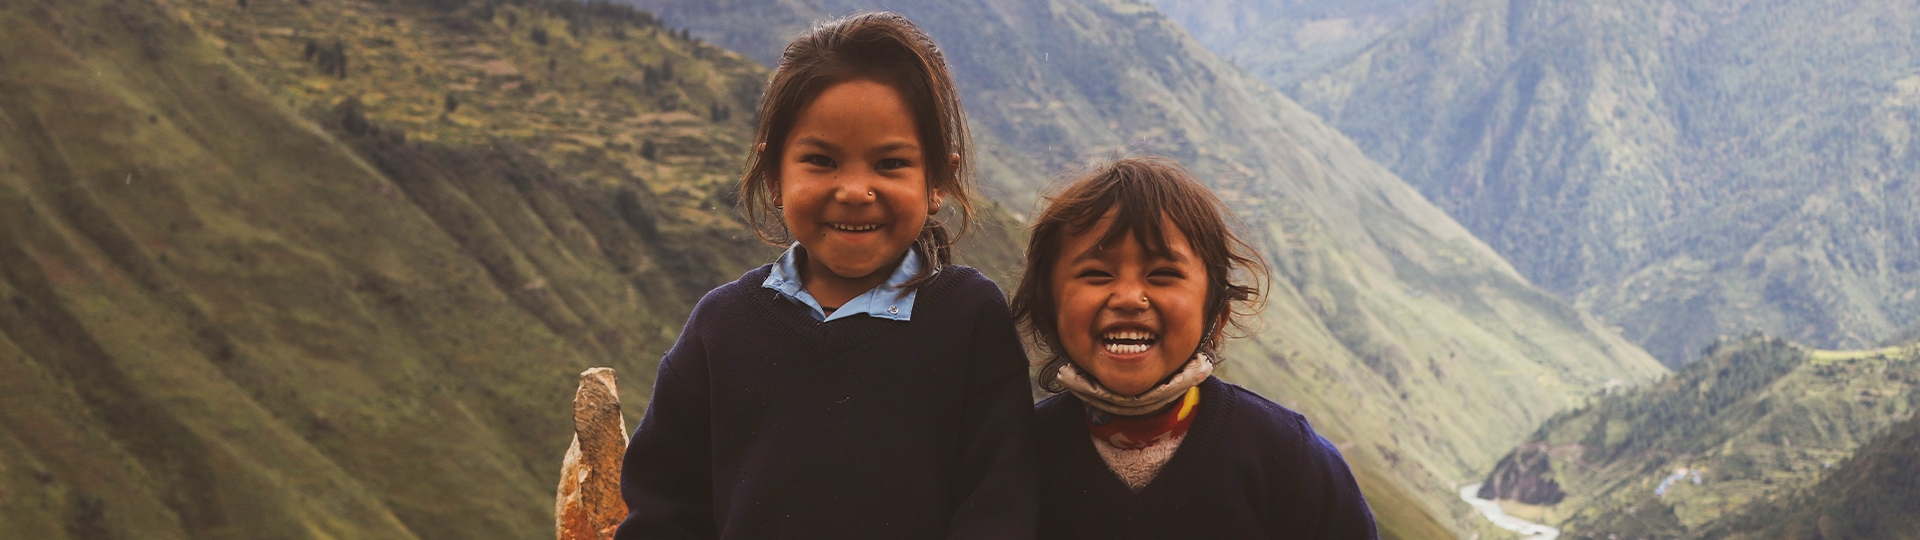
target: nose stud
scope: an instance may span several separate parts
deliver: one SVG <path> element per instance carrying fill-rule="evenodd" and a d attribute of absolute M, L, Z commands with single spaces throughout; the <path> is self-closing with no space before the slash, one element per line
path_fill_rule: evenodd
<path fill-rule="evenodd" d="M 867 194 L 869 197 L 873 197 L 877 195 L 876 194 L 873 190 L 869 190 L 868 189 Z"/>

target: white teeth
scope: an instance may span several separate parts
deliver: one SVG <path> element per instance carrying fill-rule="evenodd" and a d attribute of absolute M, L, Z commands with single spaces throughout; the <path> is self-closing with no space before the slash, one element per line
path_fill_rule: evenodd
<path fill-rule="evenodd" d="M 1105 333 L 1102 337 L 1107 340 L 1151 340 L 1155 339 L 1155 335 L 1147 332 L 1135 331 L 1120 331 Z"/>
<path fill-rule="evenodd" d="M 1115 354 L 1135 354 L 1144 352 L 1150 348 L 1150 345 L 1144 344 L 1122 344 L 1108 343 L 1103 346 L 1109 352 Z"/>
<path fill-rule="evenodd" d="M 829 223 L 829 226 L 838 230 L 853 232 L 863 232 L 877 229 L 881 226 L 877 224 L 859 225 L 846 225 L 835 223 Z"/>

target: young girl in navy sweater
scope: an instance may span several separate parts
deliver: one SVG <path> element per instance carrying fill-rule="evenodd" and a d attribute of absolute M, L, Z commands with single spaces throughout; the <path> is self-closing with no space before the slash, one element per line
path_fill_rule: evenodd
<path fill-rule="evenodd" d="M 1042 469 L 1039 538 L 1053 539 L 1202 538 L 1267 539 L 1374 539 L 1376 535 L 1371 513 L 1339 451 L 1312 430 L 1304 417 L 1242 388 L 1210 377 L 1224 330 L 1250 316 L 1265 269 L 1255 253 L 1227 227 L 1225 205 L 1176 164 L 1162 158 L 1129 158 L 1092 170 L 1057 194 L 1033 224 L 1024 277 L 1012 305 L 1015 315 L 1054 357 L 1042 368 L 1040 385 L 1058 394 L 1037 405 L 1036 429 Z"/>
<path fill-rule="evenodd" d="M 1027 362 L 1000 288 L 971 268 L 951 265 L 950 235 L 937 217 L 944 203 L 970 216 L 967 124 L 946 64 L 930 38 L 897 13 L 864 13 L 819 25 L 787 47 L 760 106 L 756 146 L 739 190 L 749 221 L 764 240 L 791 246 L 779 259 L 709 293 L 698 303 L 678 340 L 661 362 L 648 410 L 627 448 L 621 488 L 630 512 L 615 538 L 1031 538 L 1036 496 Z"/>

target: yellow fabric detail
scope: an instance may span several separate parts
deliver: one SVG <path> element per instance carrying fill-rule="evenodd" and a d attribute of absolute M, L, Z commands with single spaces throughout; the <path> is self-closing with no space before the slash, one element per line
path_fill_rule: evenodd
<path fill-rule="evenodd" d="M 1182 421 L 1192 414 L 1200 398 L 1200 390 L 1197 385 L 1188 389 L 1176 417 L 1176 421 Z"/>

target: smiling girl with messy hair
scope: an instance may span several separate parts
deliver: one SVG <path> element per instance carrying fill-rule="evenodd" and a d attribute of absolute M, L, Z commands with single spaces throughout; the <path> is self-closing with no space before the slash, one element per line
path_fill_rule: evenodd
<path fill-rule="evenodd" d="M 1012 306 L 1016 317 L 1051 358 L 1042 369 L 1040 385 L 1058 394 L 1035 406 L 1042 478 L 1039 538 L 1056 539 L 1194 538 L 1374 539 L 1376 535 L 1371 513 L 1339 451 L 1312 430 L 1304 417 L 1245 389 L 1211 377 L 1221 341 L 1258 310 L 1259 286 L 1268 273 L 1257 254 L 1228 227 L 1229 209 L 1177 164 L 1164 158 L 1135 157 L 1092 168 L 1052 198 L 1032 224 L 1025 274 Z"/>

